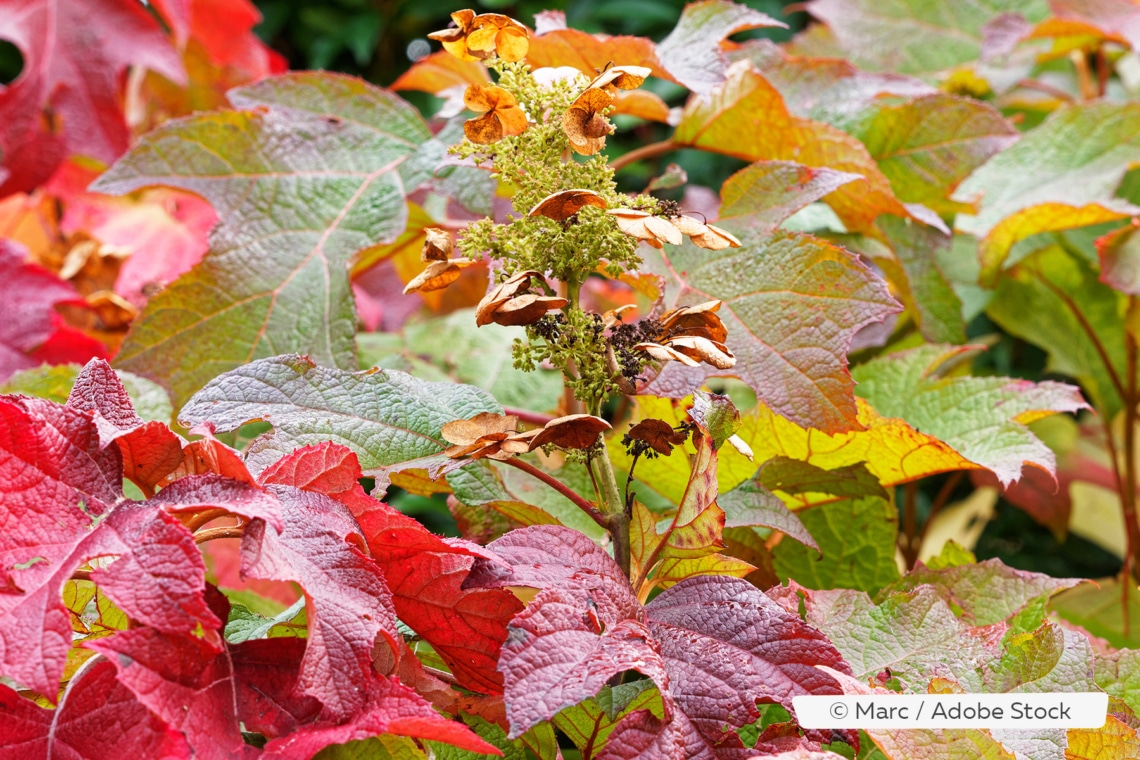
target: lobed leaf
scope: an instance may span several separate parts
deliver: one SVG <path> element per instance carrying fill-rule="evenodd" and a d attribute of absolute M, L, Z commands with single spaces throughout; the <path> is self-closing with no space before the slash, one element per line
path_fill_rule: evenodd
<path fill-rule="evenodd" d="M 396 97 L 352 78 L 322 73 L 290 74 L 231 92 L 230 99 L 241 110 L 199 115 L 167 124 L 150 133 L 92 186 L 100 192 L 120 194 L 155 185 L 178 187 L 203 196 L 215 207 L 220 220 L 211 237 L 211 249 L 197 267 L 150 300 L 117 357 L 117 365 L 169 385 L 177 407 L 213 377 L 256 359 L 289 351 L 308 352 L 321 363 L 348 368 L 355 366 L 354 323 L 346 264 L 358 250 L 394 239 L 403 229 L 407 212 L 403 194 L 424 180 L 426 154 L 412 158 L 431 135 L 415 111 Z"/>

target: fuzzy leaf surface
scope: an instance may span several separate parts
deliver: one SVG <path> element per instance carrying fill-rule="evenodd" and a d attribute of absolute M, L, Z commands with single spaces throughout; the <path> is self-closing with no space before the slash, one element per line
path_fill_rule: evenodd
<path fill-rule="evenodd" d="M 364 470 L 379 474 L 396 465 L 419 467 L 444 464 L 441 451 L 449 445 L 441 436 L 440 427 L 450 421 L 469 418 L 482 411 L 501 413 L 501 408 L 486 391 L 460 384 L 424 382 L 396 370 L 353 372 L 317 366 L 306 356 L 282 356 L 256 361 L 215 379 L 192 398 L 179 416 L 189 426 L 209 421 L 220 431 L 230 431 L 256 418 L 273 424 L 274 432 L 252 445 L 247 462 L 257 471 L 297 448 L 330 440 L 346 445 L 356 453 Z"/>
<path fill-rule="evenodd" d="M 881 414 L 904 419 L 913 426 L 953 446 L 963 457 L 992 471 L 1004 486 L 1019 479 L 1023 464 L 1033 465 L 1055 473 L 1055 454 L 1025 427 L 1027 423 L 1058 412 L 1075 412 L 1088 407 L 1076 387 L 1052 381 L 1036 383 L 1005 378 L 939 377 L 937 373 L 941 366 L 964 349 L 933 345 L 894 354 L 874 360 L 858 368 L 853 374 L 859 384 L 859 391 Z"/>
<path fill-rule="evenodd" d="M 289 74 L 231 92 L 229 98 L 238 110 L 200 115 L 167 124 L 148 134 L 92 187 L 101 192 L 120 194 L 155 185 L 183 188 L 208 199 L 221 219 L 211 237 L 211 249 L 197 267 L 150 301 L 117 357 L 117 365 L 168 384 L 178 406 L 213 377 L 255 359 L 291 351 L 310 353 L 319 363 L 349 368 L 355 367 L 354 320 L 347 268 L 351 255 L 371 245 L 392 240 L 403 230 L 407 213 L 404 192 L 424 179 L 423 168 L 408 160 L 431 135 L 415 110 L 392 95 L 352 78 L 322 73 Z"/>

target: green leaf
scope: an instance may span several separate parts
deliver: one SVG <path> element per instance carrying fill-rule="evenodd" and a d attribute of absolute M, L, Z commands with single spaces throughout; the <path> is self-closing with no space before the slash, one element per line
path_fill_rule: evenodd
<path fill-rule="evenodd" d="M 806 594 L 806 622 L 826 634 L 851 666 L 855 677 L 862 679 L 874 676 L 886 668 L 902 682 L 908 692 L 924 693 L 931 678 L 936 675 L 965 676 L 997 654 L 984 633 L 973 631 L 959 619 L 933 589 L 920 587 L 912 592 L 890 592 L 876 604 L 864 593 L 848 590 L 817 591 Z"/>
<path fill-rule="evenodd" d="M 81 367 L 77 363 L 52 366 L 43 366 L 17 372 L 0 386 L 0 394 L 20 393 L 47 399 L 61 404 L 66 403 Z M 169 396 L 161 385 L 129 372 L 115 370 L 133 404 L 136 414 L 145 421 L 160 421 L 168 424 L 174 415 Z"/>
<path fill-rule="evenodd" d="M 314 760 L 425 760 L 426 756 L 410 738 L 388 734 L 326 747 L 314 756 Z"/>
<path fill-rule="evenodd" d="M 1125 628 L 1122 604 L 1124 594 L 1116 579 L 1101 579 L 1096 585 L 1086 584 L 1060 594 L 1051 601 L 1051 607 L 1062 618 L 1079 626 L 1091 634 L 1105 639 L 1113 646 L 1119 648 L 1140 648 L 1140 632 L 1134 621 L 1140 620 L 1140 592 L 1131 584 L 1127 592 L 1130 629 Z"/>
<path fill-rule="evenodd" d="M 804 545 L 818 550 L 818 546 L 799 517 L 786 506 L 783 501 L 757 480 L 751 480 L 743 483 L 718 498 L 717 502 L 725 514 L 725 528 L 760 526 L 779 531 L 795 539 Z"/>
<path fill-rule="evenodd" d="M 363 365 L 397 369 L 412 372 L 426 364 L 439 370 L 442 376 L 488 390 L 502 405 L 538 411 L 554 410 L 562 393 L 562 375 L 556 371 L 539 369 L 528 373 L 513 367 L 511 348 L 514 339 L 525 339 L 525 329 L 521 327 L 476 327 L 473 309 L 463 309 L 443 317 L 410 324 L 403 329 L 402 342 L 389 334 L 360 334 L 357 339 Z"/>
<path fill-rule="evenodd" d="M 1011 637 L 1005 643 L 1000 657 L 983 663 L 962 684 L 968 692 L 1002 693 L 1016 691 L 1031 693 L 1062 692 L 1066 691 L 1085 692 L 1097 690 L 1093 678 L 1093 652 L 1088 638 L 1079 633 L 1046 621 L 1039 629 Z"/>
<path fill-rule="evenodd" d="M 463 715 L 463 722 L 478 736 L 501 751 L 503 760 L 526 760 L 527 756 L 520 739 L 510 740 L 502 728 L 476 715 Z M 477 760 L 483 758 L 495 758 L 495 755 L 474 752 L 441 742 L 427 741 L 426 746 L 430 748 L 433 757 L 442 760 Z"/>
<path fill-rule="evenodd" d="M 1031 464 L 1055 473 L 1055 457 L 1052 451 L 1027 428 L 1026 424 L 1054 412 L 1073 412 L 1087 407 L 1077 388 L 1062 383 L 1047 381 L 1039 383 L 996 377 L 939 377 L 940 368 L 965 348 L 940 345 L 929 345 L 875 359 L 853 371 L 859 394 L 884 416 L 901 418 L 915 428 L 948 444 L 968 460 L 991 470 L 1004 486 L 1019 479 L 1023 464 Z"/>
<path fill-rule="evenodd" d="M 815 0 L 807 7 L 814 17 L 826 23 L 841 48 L 855 64 L 877 71 L 887 71 L 931 77 L 935 74 L 977 60 L 981 54 L 984 26 L 1001 13 L 1017 13 L 1035 24 L 1047 17 L 1050 11 L 1045 0 L 958 0 L 951 4 L 926 2 L 922 0 Z"/>
<path fill-rule="evenodd" d="M 707 375 L 731 374 L 747 382 L 768 407 L 800 425 L 834 433 L 859 428 L 851 378 L 846 368 L 846 354 L 853 336 L 862 326 L 882 320 L 898 309 L 884 283 L 849 251 L 806 235 L 778 231 L 770 235 L 749 230 L 747 216 L 720 223 L 740 237 L 743 247 L 710 252 L 689 243 L 646 256 L 646 269 L 666 276 L 666 301 L 671 307 L 692 305 L 715 298 L 725 302 L 718 313 L 728 330 L 727 345 L 737 358 L 734 369 L 721 371 L 667 365 L 647 391 L 680 398 L 699 387 Z"/>
<path fill-rule="evenodd" d="M 974 626 L 986 626 L 1007 621 L 1036 599 L 1049 597 L 1063 590 L 1072 588 L 1083 582 L 1080 578 L 1057 579 L 1047 575 L 1014 569 L 995 558 L 981 563 L 950 567 L 943 569 L 931 569 L 920 564 L 891 586 L 891 590 L 911 590 L 920 586 L 932 588 L 957 610 L 965 621 Z"/>
<path fill-rule="evenodd" d="M 1012 243 L 1038 231 L 1077 227 L 1106 220 L 1100 217 L 1133 213 L 1134 207 L 1113 196 L 1129 167 L 1140 162 L 1140 103 L 1117 103 L 1103 102 L 1060 107 L 1018 142 L 989 161 L 960 185 L 954 198 L 966 202 L 981 199 L 981 209 L 977 217 L 959 217 L 957 224 L 961 230 L 982 237 L 991 234 L 996 238 L 987 244 L 992 250 L 983 252 L 983 277 L 993 279 Z M 1033 214 L 1034 207 L 1042 207 L 1039 219 L 1033 216 L 1014 217 L 1019 212 Z M 1009 218 L 1005 230 L 998 227 Z"/>
<path fill-rule="evenodd" d="M 819 547 L 819 552 L 797 543 L 782 541 L 773 549 L 774 566 L 781 580 L 791 579 L 808 588 L 819 589 L 847 588 L 873 592 L 900 577 L 895 560 L 895 548 L 897 533 L 897 511 L 889 501 L 874 496 L 857 499 L 847 499 L 801 510 L 796 513 Z"/>
<path fill-rule="evenodd" d="M 1113 376 L 1124 377 L 1125 357 L 1124 297 L 1098 281 L 1095 271 L 1082 258 L 1067 253 L 1059 246 L 1049 246 L 1020 262 L 1003 277 L 987 310 L 988 315 L 1007 332 L 1040 346 L 1050 355 L 1046 371 L 1061 373 L 1077 379 L 1085 389 L 1098 412 L 1110 419 L 1123 407 Z M 1096 335 L 1104 354 L 1100 353 L 1085 328 L 1086 324 Z"/>
<path fill-rule="evenodd" d="M 303 623 L 299 629 L 295 627 L 297 623 L 294 619 L 299 617 L 304 609 L 305 601 L 303 595 L 299 600 L 284 611 L 273 617 L 265 617 L 250 610 L 239 604 L 232 604 L 229 619 L 225 624 L 224 635 L 229 644 L 237 644 L 254 639 L 271 638 L 277 636 L 304 636 L 305 630 Z M 293 621 L 293 626 L 284 625 Z"/>
<path fill-rule="evenodd" d="M 230 92 L 236 111 L 202 114 L 166 124 L 147 135 L 92 186 L 99 192 L 122 194 L 157 185 L 186 189 L 208 199 L 221 218 L 211 237 L 211 249 L 200 264 L 149 301 L 118 354 L 116 365 L 168 385 L 178 406 L 213 377 L 255 359 L 291 351 L 307 353 L 321 364 L 355 368 L 354 317 L 347 265 L 356 251 L 397 238 L 407 217 L 404 193 L 422 182 L 434 159 L 419 147 L 431 137 L 426 125 L 411 107 L 389 93 L 347 76 L 311 72 L 285 75 Z"/>
<path fill-rule="evenodd" d="M 1109 653 L 1097 655 L 1094 665 L 1095 680 L 1098 687 L 1111 695 L 1119 698 L 1128 704 L 1134 713 L 1140 714 L 1140 649 L 1123 649 Z"/>
<path fill-rule="evenodd" d="M 993 156 L 1017 141 L 1017 130 L 991 105 L 970 99 L 939 93 L 909 100 L 899 105 L 881 105 L 853 132 L 864 144 L 890 182 L 898 198 L 905 202 L 922 204 L 947 217 L 961 211 L 969 212 L 969 207 L 950 200 L 951 193 L 976 169 Z"/>
<path fill-rule="evenodd" d="M 809 463 L 784 456 L 778 456 L 763 462 L 756 478 L 766 488 L 773 491 L 781 491 L 790 495 L 809 493 L 824 494 L 841 497 L 851 497 L 876 496 L 886 500 L 889 496 L 877 479 L 866 467 L 863 462 L 828 470 Z"/>
<path fill-rule="evenodd" d="M 756 230 L 773 231 L 779 224 L 804 207 L 826 196 L 844 185 L 859 179 L 860 175 L 823 168 L 814 169 L 791 161 L 758 161 L 728 177 L 722 187 L 720 217 L 724 218 L 745 217 L 748 225 Z"/>
<path fill-rule="evenodd" d="M 1095 241 L 1100 261 L 1100 280 L 1121 292 L 1131 295 L 1140 295 L 1140 234 L 1136 225 L 1131 225 Z"/>
<path fill-rule="evenodd" d="M 696 93 L 704 93 L 724 81 L 727 64 L 721 41 L 730 35 L 744 30 L 767 27 L 787 27 L 787 25 L 747 6 L 723 0 L 703 0 L 687 4 L 675 28 L 657 47 L 657 56 L 667 71 L 680 83 Z"/>
<path fill-rule="evenodd" d="M 961 299 L 955 291 L 940 259 L 950 250 L 952 238 L 932 228 L 894 217 L 884 216 L 878 222 L 893 255 L 889 256 L 874 255 L 874 244 L 868 246 L 869 250 L 855 249 L 870 256 L 884 271 L 889 279 L 898 287 L 900 299 L 914 317 L 924 338 L 931 342 L 964 343 L 966 338 Z"/>
<path fill-rule="evenodd" d="M 263 420 L 273 425 L 273 431 L 257 439 L 248 450 L 247 465 L 257 471 L 298 448 L 331 440 L 346 445 L 356 453 L 364 470 L 384 482 L 389 471 L 414 467 L 437 467 L 448 461 L 440 452 L 449 445 L 439 433 L 443 423 L 468 418 L 480 412 L 501 413 L 501 408 L 486 391 L 461 384 L 425 382 L 395 370 L 353 372 L 317 366 L 307 357 L 293 355 L 259 360 L 216 378 L 189 400 L 179 418 L 188 426 L 209 422 L 219 431 L 233 430 L 251 420 Z"/>

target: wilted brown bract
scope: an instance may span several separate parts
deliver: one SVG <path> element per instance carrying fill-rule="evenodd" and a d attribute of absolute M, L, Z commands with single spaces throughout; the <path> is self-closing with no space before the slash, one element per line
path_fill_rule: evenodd
<path fill-rule="evenodd" d="M 611 428 L 610 424 L 601 418 L 585 414 L 577 414 L 558 418 L 550 422 L 536 435 L 530 441 L 529 450 L 533 450 L 547 444 L 551 444 L 562 448 L 583 449 L 591 447 L 597 440 L 600 433 Z"/>
<path fill-rule="evenodd" d="M 466 456 L 475 459 L 487 457 L 502 460 L 514 454 L 501 452 L 501 444 L 517 430 L 518 418 L 513 415 L 506 415 L 484 412 L 465 420 L 457 420 L 444 424 L 440 430 L 443 438 L 454 445 L 444 451 L 444 455 L 454 459 Z"/>
<path fill-rule="evenodd" d="M 555 221 L 564 221 L 578 212 L 586 206 L 594 206 L 604 210 L 607 206 L 603 198 L 597 193 L 591 190 L 571 189 L 552 194 L 538 202 L 529 212 L 529 216 L 543 215 Z"/>
<path fill-rule="evenodd" d="M 453 245 L 450 234 L 441 228 L 429 227 L 424 229 L 425 241 L 421 253 L 421 259 L 426 262 L 435 261 L 447 261 L 452 253 Z"/>
<path fill-rule="evenodd" d="M 620 230 L 626 234 L 643 241 L 656 248 L 662 248 L 663 243 L 678 245 L 684 241 L 681 232 L 665 219 L 643 211 L 625 208 L 609 209 L 608 213 L 614 216 Z"/>
<path fill-rule="evenodd" d="M 690 335 L 702 337 L 722 343 L 727 339 L 727 330 L 716 313 L 722 305 L 721 300 L 712 300 L 693 306 L 670 310 L 662 316 L 660 336 L 678 337 L 684 335 Z"/>
<path fill-rule="evenodd" d="M 537 271 L 530 270 L 517 273 L 488 293 L 480 302 L 476 309 L 476 324 L 481 327 L 492 322 L 505 326 L 533 324 L 550 310 L 563 308 L 568 304 L 567 300 L 559 297 L 539 295 L 525 292 L 529 287 L 531 278 L 540 276 Z"/>
<path fill-rule="evenodd" d="M 660 320 L 661 327 L 655 342 L 638 343 L 635 348 L 644 351 L 658 361 L 677 361 L 688 366 L 695 366 L 702 361 L 720 369 L 727 369 L 735 366 L 735 357 L 723 342 L 727 339 L 727 330 L 716 312 L 723 303 L 717 299 L 707 302 L 666 312 Z"/>
<path fill-rule="evenodd" d="M 613 66 L 608 68 L 591 81 L 588 87 L 600 89 L 619 89 L 630 90 L 638 88 L 652 72 L 650 68 L 637 66 Z"/>
<path fill-rule="evenodd" d="M 514 62 L 524 58 L 529 48 L 529 31 L 522 24 L 501 14 L 475 14 L 470 8 L 450 14 L 456 28 L 429 33 L 428 37 L 441 42 L 446 50 L 459 59 L 470 62 L 482 60 L 497 54 L 503 61 Z"/>
<path fill-rule="evenodd" d="M 444 289 L 458 279 L 461 273 L 461 269 L 476 263 L 470 259 L 461 258 L 442 261 L 431 261 L 425 270 L 408 282 L 403 291 L 405 295 L 419 291 L 427 292 Z"/>
<path fill-rule="evenodd" d="M 687 433 L 677 431 L 665 421 L 653 418 L 648 418 L 634 425 L 627 434 L 630 439 L 645 441 L 655 452 L 666 457 L 671 454 L 673 446 L 682 444 L 688 437 Z"/>
<path fill-rule="evenodd" d="M 527 129 L 528 123 L 525 113 L 519 108 L 516 98 L 508 91 L 493 85 L 471 84 L 463 95 L 466 108 L 483 115 L 465 122 L 464 131 L 467 138 L 472 142 L 479 144 L 489 144 L 499 141 L 504 137 L 522 134 Z"/>
<path fill-rule="evenodd" d="M 588 88 L 572 103 L 563 116 L 562 127 L 576 153 L 584 155 L 592 155 L 598 153 L 605 145 L 605 138 L 614 130 L 612 125 L 605 117 L 603 112 L 613 104 L 613 95 L 604 89 Z"/>

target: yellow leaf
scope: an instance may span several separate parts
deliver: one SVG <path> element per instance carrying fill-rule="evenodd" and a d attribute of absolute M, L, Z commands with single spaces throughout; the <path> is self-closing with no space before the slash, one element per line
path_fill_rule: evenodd
<path fill-rule="evenodd" d="M 1140 756 L 1140 736 L 1137 731 L 1113 716 L 1108 716 L 1103 727 L 1096 729 L 1071 729 L 1067 732 L 1068 746 L 1065 752 L 1065 760 L 1131 760 Z"/>

